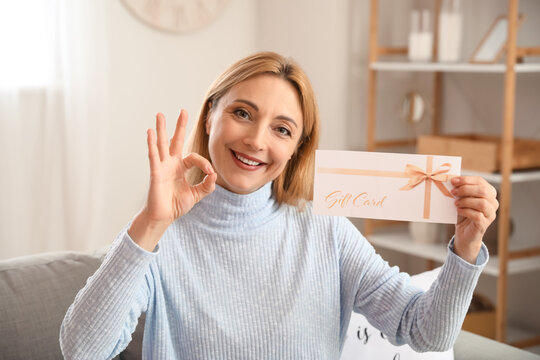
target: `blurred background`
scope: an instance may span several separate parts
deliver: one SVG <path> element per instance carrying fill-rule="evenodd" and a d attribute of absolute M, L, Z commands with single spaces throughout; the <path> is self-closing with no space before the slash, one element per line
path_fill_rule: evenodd
<path fill-rule="evenodd" d="M 366 145 L 366 106 L 369 39 L 369 0 L 227 0 L 213 20 L 195 30 L 178 33 L 162 31 L 141 20 L 123 0 L 67 1 L 19 0 L 0 3 L 0 259 L 58 250 L 96 251 L 108 245 L 144 204 L 148 182 L 146 130 L 154 126 L 156 112 L 165 113 L 171 137 L 180 108 L 188 109 L 189 117 L 188 132 L 196 121 L 205 92 L 213 80 L 233 62 L 256 51 L 269 50 L 293 57 L 306 71 L 317 94 L 322 123 L 321 149 L 364 150 Z M 501 133 L 504 78 L 498 74 L 455 74 L 447 75 L 443 89 L 442 130 L 446 132 L 479 132 L 495 134 Z M 377 133 L 379 138 L 413 137 L 425 131 L 425 125 L 411 125 L 400 118 L 398 110 L 404 95 L 412 90 L 423 92 L 429 104 L 431 77 L 425 73 L 388 72 L 379 76 L 377 111 L 379 119 Z M 462 60 L 467 61 L 496 17 L 507 12 L 507 0 L 462 1 L 463 26 Z M 432 8 L 433 1 L 380 0 L 380 44 L 406 47 L 410 28 L 409 15 L 412 8 Z M 540 138 L 540 75 L 532 73 L 518 78 L 515 130 L 517 136 Z M 512 197 L 521 204 L 513 213 L 516 233 L 531 241 L 538 241 L 540 192 L 536 182 L 516 188 Z M 537 272 L 523 275 L 510 285 L 510 319 L 540 332 L 540 310 L 525 306 L 524 291 L 539 291 Z M 518 45 L 538 45 L 540 1 L 521 0 L 520 11 L 527 15 L 518 35 Z M 382 250 L 383 255 L 406 271 L 420 271 L 419 263 L 409 256 Z M 479 284 L 493 298 L 494 277 L 488 277 Z M 538 292 L 530 295 L 538 300 Z"/>

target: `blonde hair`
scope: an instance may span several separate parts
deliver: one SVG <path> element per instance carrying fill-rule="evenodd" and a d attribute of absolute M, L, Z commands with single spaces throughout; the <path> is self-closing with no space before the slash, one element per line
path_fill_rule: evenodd
<path fill-rule="evenodd" d="M 216 79 L 207 92 L 199 116 L 198 122 L 191 134 L 188 146 L 188 151 L 197 153 L 211 161 L 208 148 L 209 137 L 206 131 L 206 122 L 208 118 L 210 107 L 215 108 L 220 99 L 235 85 L 255 76 L 266 74 L 275 75 L 292 84 L 298 93 L 303 116 L 303 131 L 296 151 L 288 162 L 284 170 L 273 182 L 273 195 L 277 202 L 301 207 L 305 200 L 313 200 L 313 179 L 315 151 L 318 145 L 319 135 L 319 114 L 315 96 L 308 77 L 296 62 L 291 59 L 272 52 L 259 52 L 238 61 L 231 66 Z M 204 178 L 204 174 L 199 168 L 194 168 L 187 177 L 191 183 L 198 183 Z"/>

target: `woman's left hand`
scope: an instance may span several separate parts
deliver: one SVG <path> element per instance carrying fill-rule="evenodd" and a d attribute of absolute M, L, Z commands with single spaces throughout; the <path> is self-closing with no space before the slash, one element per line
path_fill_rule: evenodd
<path fill-rule="evenodd" d="M 452 179 L 451 182 L 455 187 L 451 192 L 456 198 L 455 203 L 457 207 L 458 217 L 458 221 L 456 225 L 454 245 L 454 252 L 468 262 L 474 264 L 481 248 L 483 235 L 491 223 L 494 221 L 499 204 L 496 198 L 496 189 L 481 177 L 475 176 L 460 176 Z"/>

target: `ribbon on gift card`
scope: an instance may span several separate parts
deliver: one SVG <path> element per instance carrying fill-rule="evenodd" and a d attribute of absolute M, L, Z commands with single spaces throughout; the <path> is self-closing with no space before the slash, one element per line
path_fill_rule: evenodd
<path fill-rule="evenodd" d="M 449 174 L 451 167 L 451 163 L 445 163 L 441 165 L 435 170 L 433 170 L 433 156 L 429 155 L 426 158 L 426 169 L 424 170 L 417 166 L 412 164 L 406 164 L 404 171 L 368 170 L 344 168 L 339 168 L 317 167 L 317 173 L 324 174 L 354 175 L 365 176 L 404 178 L 409 179 L 407 184 L 399 189 L 408 192 L 424 182 L 425 184 L 423 207 L 423 219 L 429 219 L 431 210 L 431 200 L 432 182 L 445 197 L 454 198 L 443 183 L 458 175 L 453 175 Z"/>
<path fill-rule="evenodd" d="M 428 155 L 427 158 L 426 170 L 424 171 L 415 165 L 409 164 L 406 165 L 405 173 L 409 180 L 408 184 L 399 189 L 407 191 L 412 189 L 423 182 L 425 182 L 424 204 L 423 219 L 430 219 L 431 189 L 431 185 L 433 182 L 443 195 L 452 198 L 453 197 L 443 183 L 450 180 L 450 179 L 455 176 L 447 174 L 450 170 L 452 166 L 448 163 L 445 163 L 436 170 L 432 172 L 433 162 L 433 156 Z"/>

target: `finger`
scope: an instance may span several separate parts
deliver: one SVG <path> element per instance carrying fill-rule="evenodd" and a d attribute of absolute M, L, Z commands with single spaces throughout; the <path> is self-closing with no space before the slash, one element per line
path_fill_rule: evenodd
<path fill-rule="evenodd" d="M 459 187 L 452 189 L 451 193 L 458 199 L 473 198 L 478 198 L 487 200 L 492 206 L 495 211 L 499 208 L 499 204 L 496 198 L 496 189 L 492 186 L 486 182 L 486 184 L 482 185 L 463 185 Z"/>
<path fill-rule="evenodd" d="M 468 187 L 469 189 L 474 186 L 481 187 L 487 196 L 491 196 L 495 197 L 497 192 L 495 188 L 483 178 L 478 176 L 459 176 L 451 179 L 451 183 L 455 186 L 455 189 L 459 189 L 463 187 Z"/>
<path fill-rule="evenodd" d="M 184 143 L 186 127 L 188 118 L 186 110 L 181 109 L 176 125 L 175 131 L 172 140 L 171 139 L 170 154 L 171 156 L 175 156 L 182 157 L 182 151 Z"/>
<path fill-rule="evenodd" d="M 480 185 L 491 186 L 483 177 L 477 176 L 456 176 L 451 179 L 451 183 L 455 186 L 472 185 Z"/>
<path fill-rule="evenodd" d="M 148 154 L 150 166 L 151 173 L 153 173 L 158 168 L 160 161 L 158 150 L 156 142 L 156 137 L 154 132 L 152 129 L 148 129 L 147 134 Z"/>
<path fill-rule="evenodd" d="M 458 209 L 470 209 L 482 213 L 487 219 L 491 220 L 495 218 L 495 208 L 487 199 L 479 198 L 468 197 L 454 201 Z"/>
<path fill-rule="evenodd" d="M 478 176 L 456 176 L 451 179 L 452 184 L 456 186 L 467 185 L 467 184 L 471 185 L 478 184 L 483 181 L 485 181 L 482 177 Z"/>
<path fill-rule="evenodd" d="M 156 117 L 157 141 L 157 146 L 159 153 L 160 159 L 163 160 L 167 157 L 169 153 L 168 148 L 168 142 L 166 128 L 166 121 L 164 116 L 162 113 L 158 113 Z"/>
<path fill-rule="evenodd" d="M 215 185 L 217 178 L 217 173 L 211 173 L 213 174 L 206 175 L 202 182 L 201 182 L 193 187 L 193 191 L 195 192 L 195 197 L 199 200 L 203 198 L 214 191 L 215 189 Z"/>
<path fill-rule="evenodd" d="M 202 171 L 208 175 L 213 174 L 214 170 L 210 162 L 205 158 L 199 154 L 195 153 L 191 153 L 184 157 L 183 161 L 186 168 L 189 169 L 195 166 L 202 170 Z"/>
<path fill-rule="evenodd" d="M 486 218 L 484 214 L 480 212 L 473 209 L 467 208 L 460 208 L 462 209 L 458 209 L 458 215 L 464 218 L 466 218 L 472 221 L 485 231 L 490 223 L 489 219 Z"/>
<path fill-rule="evenodd" d="M 487 198 L 491 198 L 496 199 L 496 192 L 495 188 L 488 184 L 477 184 L 471 185 L 465 184 L 467 185 L 462 185 L 454 188 L 451 191 L 452 194 L 457 197 L 470 197 Z"/>

